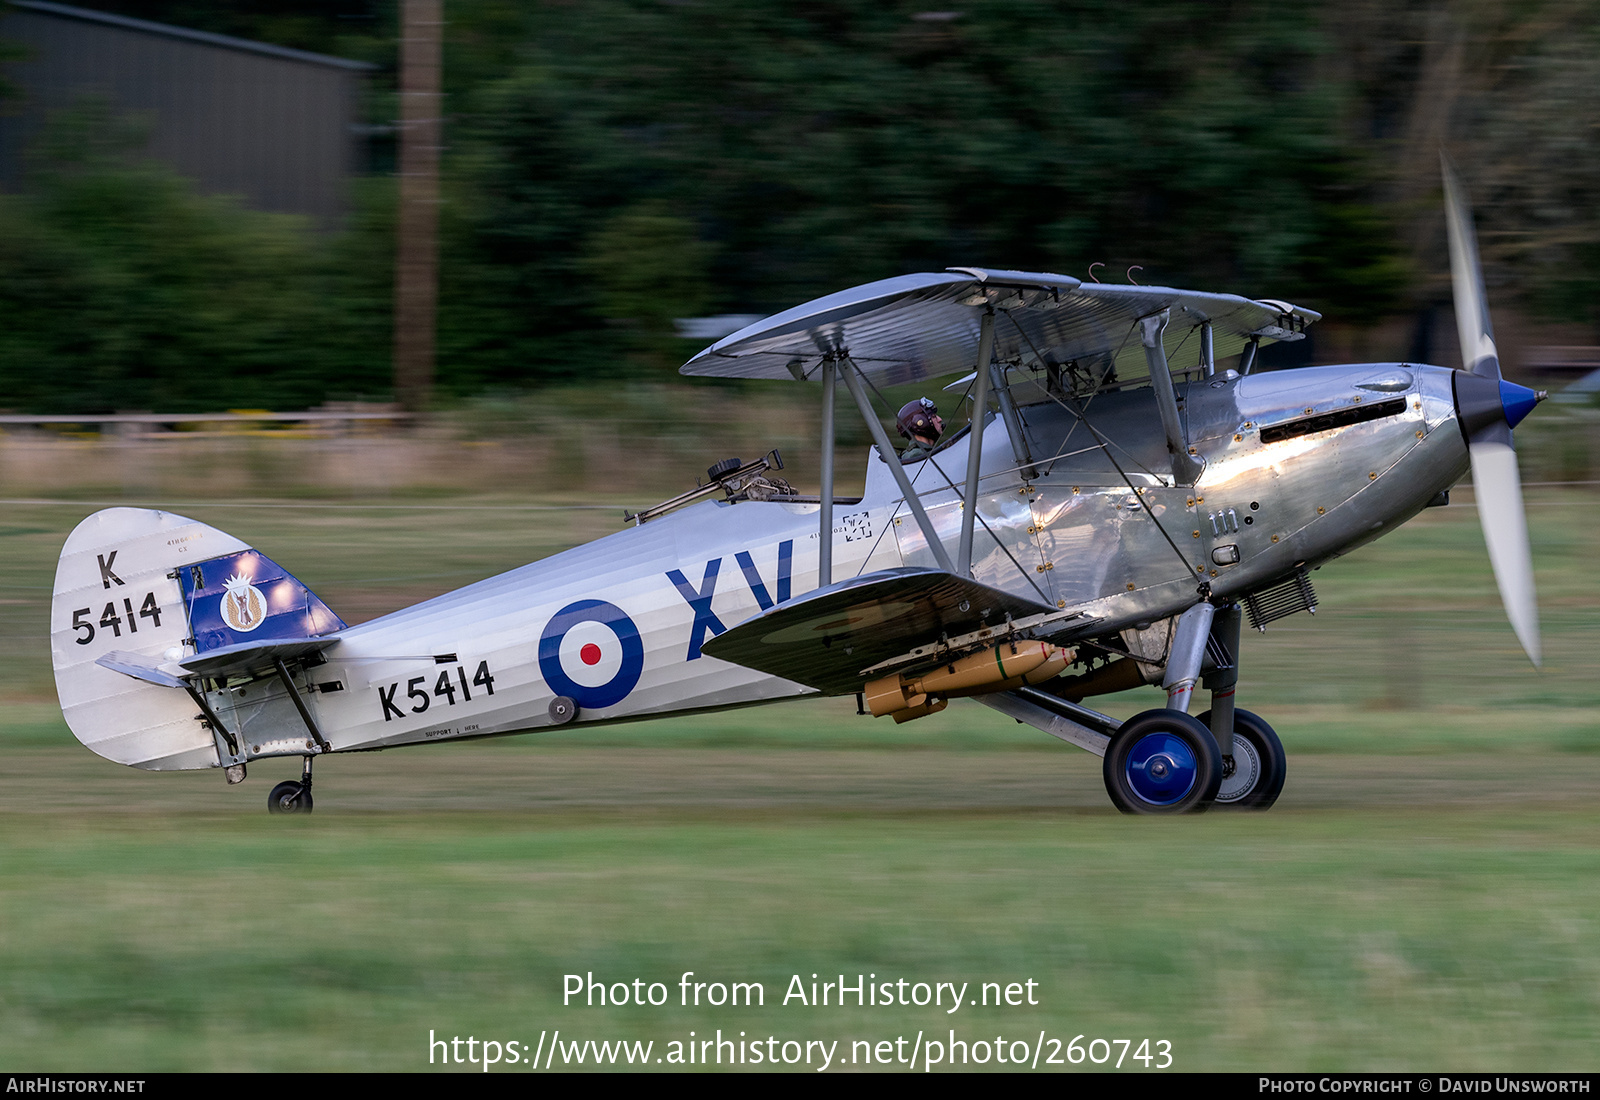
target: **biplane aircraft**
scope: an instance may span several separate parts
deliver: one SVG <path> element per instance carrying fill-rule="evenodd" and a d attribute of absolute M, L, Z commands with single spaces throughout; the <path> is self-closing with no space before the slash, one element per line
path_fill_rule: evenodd
<path fill-rule="evenodd" d="M 857 696 L 862 712 L 910 722 L 965 696 L 1100 756 L 1109 797 L 1123 812 L 1160 813 L 1271 806 L 1285 782 L 1285 751 L 1269 724 L 1234 704 L 1240 630 L 1316 607 L 1308 573 L 1438 503 L 1470 467 L 1491 560 L 1512 625 L 1530 659 L 1539 662 L 1537 613 L 1512 430 L 1543 396 L 1501 378 L 1468 213 L 1447 167 L 1446 194 L 1456 308 L 1465 370 L 1397 362 L 1255 371 L 1261 345 L 1300 338 L 1319 314 L 1289 303 L 1151 286 L 1097 284 L 1058 274 L 967 268 L 889 278 L 822 297 L 740 329 L 690 359 L 683 374 L 818 383 L 822 394 L 820 493 L 803 496 L 773 476 L 779 457 L 712 466 L 708 484 L 632 516 L 626 530 L 354 627 L 260 551 L 204 523 L 162 511 L 115 507 L 87 517 L 65 542 L 53 591 L 52 648 L 60 701 L 75 736 L 103 757 L 146 770 L 221 768 L 233 784 L 263 757 L 303 757 L 303 778 L 276 785 L 270 811 L 310 812 L 312 762 L 325 754 L 698 712 L 818 695 Z M 952 377 L 969 423 L 924 460 L 902 464 L 871 400 L 877 386 Z M 833 471 L 835 390 L 842 383 L 876 441 L 859 499 L 836 496 Z M 1086 697 L 1145 685 L 1163 686 L 1167 705 L 1119 722 L 1082 704 Z M 1189 715 L 1196 687 L 1209 691 L 1209 710 Z"/>

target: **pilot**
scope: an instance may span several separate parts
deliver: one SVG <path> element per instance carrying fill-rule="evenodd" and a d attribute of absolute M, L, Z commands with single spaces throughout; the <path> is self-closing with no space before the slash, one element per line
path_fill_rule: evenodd
<path fill-rule="evenodd" d="M 932 454 L 943 431 L 944 425 L 934 402 L 926 397 L 921 397 L 902 406 L 897 416 L 896 424 L 900 434 L 910 442 L 901 455 L 902 463 L 921 462 Z"/>

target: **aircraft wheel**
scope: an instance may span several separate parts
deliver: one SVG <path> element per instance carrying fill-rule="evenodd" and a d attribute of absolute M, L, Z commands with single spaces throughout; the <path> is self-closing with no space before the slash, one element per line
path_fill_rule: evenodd
<path fill-rule="evenodd" d="M 1275 731 L 1257 715 L 1245 710 L 1235 710 L 1233 744 L 1235 765 L 1232 773 L 1224 778 L 1215 800 L 1217 806 L 1237 809 L 1266 810 L 1274 804 L 1281 792 L 1286 776 L 1286 754 Z M 1209 728 L 1210 714 L 1208 710 L 1197 719 Z"/>
<path fill-rule="evenodd" d="M 1103 776 L 1109 796 L 1120 811 L 1132 814 L 1171 814 L 1204 811 L 1215 797 L 1221 782 L 1221 755 L 1209 730 L 1202 722 L 1175 710 L 1158 709 L 1140 713 L 1123 724 L 1112 738 L 1103 761 Z"/>
<path fill-rule="evenodd" d="M 274 787 L 268 796 L 268 809 L 270 814 L 310 814 L 313 810 L 312 792 L 304 788 L 299 781 L 284 781 Z"/>

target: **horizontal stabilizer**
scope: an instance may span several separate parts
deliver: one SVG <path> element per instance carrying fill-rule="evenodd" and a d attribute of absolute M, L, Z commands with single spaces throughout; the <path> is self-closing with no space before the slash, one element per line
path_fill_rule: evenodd
<path fill-rule="evenodd" d="M 162 661 L 149 656 L 123 651 L 108 652 L 95 660 L 96 664 L 152 684 L 166 687 L 186 688 L 186 682 L 201 678 L 217 678 L 270 671 L 277 660 L 287 661 L 323 650 L 335 644 L 337 636 L 314 639 L 295 639 L 276 642 L 250 642 L 238 644 L 177 660 Z"/>
<path fill-rule="evenodd" d="M 120 651 L 111 651 L 96 658 L 95 664 L 157 686 L 184 689 L 186 685 L 184 680 L 161 667 L 162 663 L 148 656 Z"/>
<path fill-rule="evenodd" d="M 306 638 L 272 641 L 242 642 L 184 658 L 174 664 L 181 667 L 186 675 L 218 678 L 271 669 L 277 659 L 287 661 L 329 648 L 339 640 L 336 635 L 317 638 Z"/>
<path fill-rule="evenodd" d="M 988 627 L 1003 627 L 1008 618 L 1017 620 L 1053 613 L 1055 609 L 943 571 L 915 568 L 897 568 L 870 573 L 823 588 L 783 603 L 703 644 L 704 654 L 810 686 L 832 695 L 862 691 L 864 670 L 947 636 L 956 637 Z"/>

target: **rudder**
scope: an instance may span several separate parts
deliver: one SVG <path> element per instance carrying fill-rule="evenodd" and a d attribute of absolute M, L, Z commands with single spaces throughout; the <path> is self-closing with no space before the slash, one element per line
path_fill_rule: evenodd
<path fill-rule="evenodd" d="M 241 541 L 213 527 L 165 511 L 113 507 L 87 517 L 70 533 L 59 559 L 52 603 L 52 655 L 58 692 L 65 719 L 79 741 L 106 759 L 150 770 L 180 770 L 221 766 L 214 735 L 198 718 L 194 702 L 184 690 L 141 680 L 96 663 L 98 659 L 118 650 L 164 663 L 246 641 L 321 636 L 346 625 L 291 575 Z"/>

